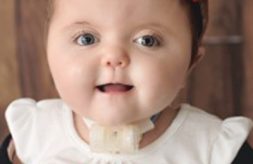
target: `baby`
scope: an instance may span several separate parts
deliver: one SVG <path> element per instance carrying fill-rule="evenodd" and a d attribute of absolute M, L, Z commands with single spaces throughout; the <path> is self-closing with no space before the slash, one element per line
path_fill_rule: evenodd
<path fill-rule="evenodd" d="M 228 164 L 232 162 L 248 135 L 252 124 L 249 119 L 241 117 L 229 118 L 223 121 L 195 107 L 186 104 L 172 105 L 177 95 L 184 86 L 188 75 L 204 55 L 200 52 L 201 38 L 205 29 L 207 17 L 207 1 L 200 2 L 191 0 L 62 0 L 50 1 L 49 14 L 47 48 L 48 61 L 53 78 L 61 99 L 47 100 L 36 102 L 31 99 L 20 99 L 11 103 L 6 112 L 7 122 L 15 144 L 16 153 L 21 162 L 27 164 L 160 164 Z"/>

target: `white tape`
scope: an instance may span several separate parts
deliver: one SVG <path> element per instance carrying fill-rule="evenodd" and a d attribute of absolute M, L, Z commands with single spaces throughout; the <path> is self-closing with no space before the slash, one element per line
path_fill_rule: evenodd
<path fill-rule="evenodd" d="M 153 122 L 149 119 L 135 123 L 127 125 L 115 127 L 105 127 L 98 124 L 89 119 L 85 118 L 83 119 L 89 130 L 89 134 L 90 148 L 93 152 L 104 153 L 133 153 L 137 151 L 138 151 L 140 142 L 144 133 L 153 129 L 155 127 L 154 126 Z"/>

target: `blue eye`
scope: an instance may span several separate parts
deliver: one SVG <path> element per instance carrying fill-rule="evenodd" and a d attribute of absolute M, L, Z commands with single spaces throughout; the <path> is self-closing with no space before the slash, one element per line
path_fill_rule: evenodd
<path fill-rule="evenodd" d="M 160 44 L 159 40 L 154 36 L 152 35 L 146 35 L 144 36 L 143 36 L 139 38 L 138 38 L 134 41 L 137 42 L 137 43 L 142 45 L 143 46 L 148 47 L 152 48 L 151 47 L 159 46 Z"/>
<path fill-rule="evenodd" d="M 87 34 L 83 34 L 77 37 L 76 41 L 78 45 L 79 44 L 81 46 L 86 46 L 94 44 L 97 40 L 94 35 L 93 35 L 89 33 L 85 33 Z"/>

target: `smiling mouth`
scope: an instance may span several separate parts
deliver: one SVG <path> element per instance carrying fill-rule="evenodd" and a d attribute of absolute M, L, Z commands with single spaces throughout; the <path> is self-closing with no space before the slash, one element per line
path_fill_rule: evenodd
<path fill-rule="evenodd" d="M 101 92 L 106 93 L 122 93 L 127 92 L 133 89 L 135 87 L 131 85 L 122 84 L 118 83 L 113 84 L 115 83 L 109 83 L 107 84 L 95 86 L 97 87 L 95 88 Z"/>

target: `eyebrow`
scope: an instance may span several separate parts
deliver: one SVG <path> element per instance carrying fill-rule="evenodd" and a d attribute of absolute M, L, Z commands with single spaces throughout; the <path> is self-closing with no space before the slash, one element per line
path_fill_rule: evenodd
<path fill-rule="evenodd" d="M 75 28 L 75 26 L 79 27 L 77 26 L 82 26 L 86 25 L 91 26 L 91 23 L 90 23 L 86 21 L 77 21 L 72 23 L 71 23 L 67 25 L 64 27 L 62 28 L 65 30 L 72 29 L 70 28 Z"/>
<path fill-rule="evenodd" d="M 91 25 L 89 22 L 85 21 L 77 21 L 73 23 L 71 24 L 73 25 Z"/>
<path fill-rule="evenodd" d="M 138 26 L 138 28 L 149 27 L 147 28 L 152 27 L 150 28 L 154 27 L 152 28 L 163 30 L 160 32 L 171 33 L 172 32 L 171 28 L 167 26 L 165 26 L 157 22 L 153 22 L 149 23 L 145 23 Z"/>

